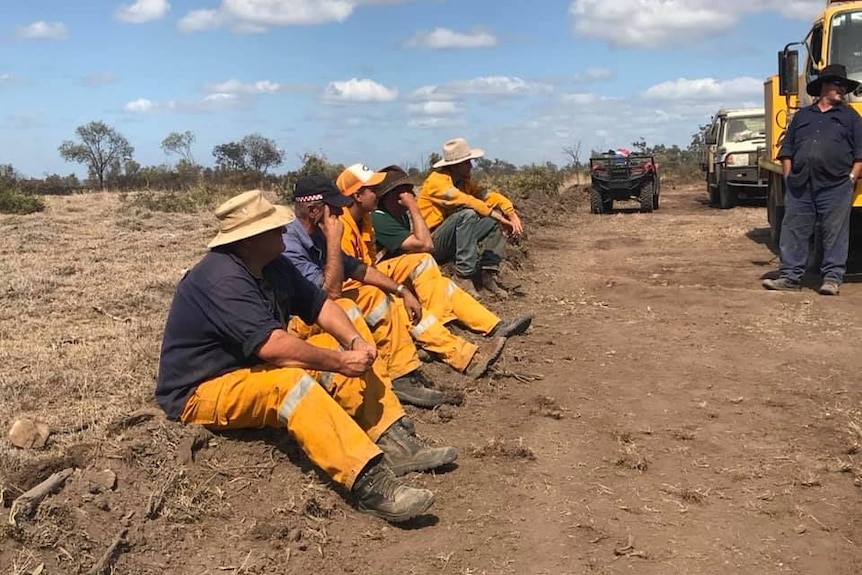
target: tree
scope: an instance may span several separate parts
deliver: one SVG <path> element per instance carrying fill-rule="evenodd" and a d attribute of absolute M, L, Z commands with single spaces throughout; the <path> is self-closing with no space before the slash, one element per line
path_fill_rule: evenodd
<path fill-rule="evenodd" d="M 107 171 L 117 162 L 123 162 L 132 159 L 134 151 L 128 140 L 113 128 L 100 121 L 93 121 L 77 128 L 76 133 L 81 142 L 65 141 L 58 148 L 60 155 L 68 162 L 76 162 L 87 166 L 90 177 L 98 180 L 100 189 L 104 189 Z"/>
<path fill-rule="evenodd" d="M 246 136 L 240 141 L 240 145 L 244 148 L 248 166 L 253 170 L 264 176 L 269 168 L 275 167 L 281 164 L 284 159 L 284 151 L 279 149 L 274 141 L 259 134 L 251 134 Z"/>
<path fill-rule="evenodd" d="M 216 164 L 219 169 L 227 171 L 246 171 L 248 168 L 245 155 L 245 150 L 241 143 L 235 142 L 228 142 L 230 143 L 221 144 L 214 147 L 212 153 L 215 159 Z"/>
<path fill-rule="evenodd" d="M 571 159 L 569 166 L 578 172 L 582 167 L 581 158 L 581 142 L 579 139 L 573 146 L 564 146 L 562 152 Z"/>
<path fill-rule="evenodd" d="M 166 155 L 175 154 L 187 163 L 193 165 L 195 164 L 191 148 L 196 140 L 196 136 L 190 130 L 182 133 L 176 132 L 172 132 L 165 137 L 161 144 L 161 148 Z"/>
<path fill-rule="evenodd" d="M 244 137 L 238 142 L 231 142 L 215 146 L 212 152 L 218 167 L 223 170 L 232 171 L 254 171 L 263 176 L 270 168 L 280 165 L 284 159 L 284 152 L 278 148 L 274 141 L 259 134 L 251 134 Z"/>

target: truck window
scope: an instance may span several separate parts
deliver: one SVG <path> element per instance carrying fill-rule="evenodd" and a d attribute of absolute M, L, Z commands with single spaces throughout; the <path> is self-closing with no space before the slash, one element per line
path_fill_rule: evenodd
<path fill-rule="evenodd" d="M 862 11 L 857 10 L 838 13 L 832 18 L 829 54 L 829 63 L 843 64 L 847 69 L 848 75 L 855 80 L 862 76 Z"/>
<path fill-rule="evenodd" d="M 807 40 L 806 44 L 809 56 L 806 63 L 805 67 L 806 83 L 810 82 L 816 77 L 817 73 L 815 66 L 822 56 L 823 32 L 823 28 L 822 24 L 816 24 L 812 29 Z"/>
<path fill-rule="evenodd" d="M 765 134 L 765 118 L 761 117 L 752 117 L 750 118 L 733 118 L 729 120 L 727 124 L 725 142 L 739 142 L 763 138 Z"/>

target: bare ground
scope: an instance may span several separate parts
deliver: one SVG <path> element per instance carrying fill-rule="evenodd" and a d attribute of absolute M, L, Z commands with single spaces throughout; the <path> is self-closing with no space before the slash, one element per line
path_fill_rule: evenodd
<path fill-rule="evenodd" d="M 435 514 L 399 528 L 358 513 L 312 469 L 285 434 L 266 430 L 211 437 L 147 413 L 128 421 L 133 411 L 150 407 L 160 333 L 175 281 L 200 255 L 213 230 L 209 215 L 162 215 L 122 210 L 115 195 L 51 198 L 46 213 L 0 218 L 0 429 L 22 415 L 45 420 L 56 431 L 45 449 L 25 452 L 0 443 L 0 485 L 4 525 L 12 500 L 59 469 L 76 469 L 61 491 L 45 499 L 33 518 L 0 529 L 0 574 L 89 573 L 115 541 L 116 546 L 102 573 L 147 574 L 289 573 L 540 574 L 858 573 L 862 560 L 862 455 L 862 392 L 859 388 L 862 286 L 850 282 L 839 298 L 763 292 L 759 279 L 775 268 L 762 206 L 720 211 L 705 206 L 702 190 L 684 186 L 665 190 L 662 209 L 654 214 L 619 213 L 603 217 L 566 209 L 562 227 L 534 226 L 522 249 L 518 276 L 527 295 L 494 306 L 503 316 L 528 311 L 536 316 L 528 336 L 512 340 L 492 377 L 472 383 L 437 366 L 428 367 L 440 385 L 465 391 L 463 407 L 412 412 L 425 439 L 459 447 L 458 466 L 446 473 L 410 476 L 407 481 L 436 491 Z M 116 486 L 103 478 L 105 468 L 116 474 Z"/>

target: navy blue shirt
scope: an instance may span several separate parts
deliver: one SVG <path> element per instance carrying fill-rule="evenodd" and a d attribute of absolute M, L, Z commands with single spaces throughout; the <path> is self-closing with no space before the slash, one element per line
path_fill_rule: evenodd
<path fill-rule="evenodd" d="M 847 183 L 853 161 L 862 159 L 862 119 L 856 111 L 848 105 L 839 104 L 823 113 L 816 104 L 797 110 L 786 132 L 778 154 L 779 159 L 791 158 L 791 171 L 787 178 L 788 185 L 793 189 L 808 188 L 815 190 L 832 188 Z"/>
<path fill-rule="evenodd" d="M 286 226 L 286 230 L 282 237 L 285 247 L 283 254 L 307 280 L 319 287 L 323 287 L 324 279 L 323 271 L 326 261 L 326 241 L 322 232 L 317 229 L 311 237 L 306 231 L 299 220 L 295 220 Z M 343 270 L 344 278 L 352 277 L 362 262 L 342 252 Z"/>
<path fill-rule="evenodd" d="M 264 363 L 254 354 L 274 330 L 284 328 L 290 315 L 297 315 L 310 324 L 314 322 L 326 298 L 321 290 L 309 282 L 286 260 L 278 258 L 263 269 L 263 278 L 255 278 L 239 257 L 227 251 L 213 249 L 179 281 L 168 315 L 163 337 L 155 396 L 157 401 L 171 419 L 178 419 L 189 396 L 200 383 L 238 369 L 250 367 Z"/>

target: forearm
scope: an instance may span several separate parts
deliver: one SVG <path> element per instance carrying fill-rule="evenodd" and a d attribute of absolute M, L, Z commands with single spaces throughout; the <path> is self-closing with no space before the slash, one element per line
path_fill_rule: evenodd
<path fill-rule="evenodd" d="M 341 296 L 342 286 L 344 279 L 342 253 L 339 239 L 333 238 L 327 238 L 327 251 L 326 260 L 323 272 L 323 284 L 321 287 L 330 299 L 335 299 Z"/>
<path fill-rule="evenodd" d="M 420 251 L 429 253 L 433 251 L 434 246 L 431 233 L 416 203 L 408 205 L 412 231 L 412 239 L 410 249 L 406 250 L 412 252 Z"/>
<path fill-rule="evenodd" d="M 862 160 L 855 160 L 851 168 L 851 174 L 853 177 L 854 181 L 858 181 L 862 173 Z"/>
<path fill-rule="evenodd" d="M 399 284 L 378 270 L 370 266 L 365 266 L 364 274 L 361 280 L 364 283 L 376 287 L 387 294 L 397 294 L 399 290 Z"/>
<path fill-rule="evenodd" d="M 286 330 L 274 330 L 258 350 L 256 355 L 265 362 L 280 367 L 296 367 L 306 369 L 324 371 L 337 371 L 342 365 L 337 351 L 314 346 L 285 331 Z"/>
<path fill-rule="evenodd" d="M 344 348 L 349 349 L 354 339 L 361 336 L 342 308 L 332 300 L 327 300 L 319 312 L 316 322 L 323 330 L 335 338 Z"/>
<path fill-rule="evenodd" d="M 790 174 L 791 170 L 791 166 L 792 164 L 791 159 L 787 158 L 783 158 L 781 161 L 784 175 L 786 177 Z"/>

